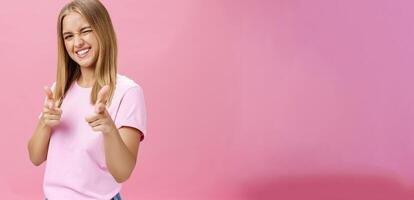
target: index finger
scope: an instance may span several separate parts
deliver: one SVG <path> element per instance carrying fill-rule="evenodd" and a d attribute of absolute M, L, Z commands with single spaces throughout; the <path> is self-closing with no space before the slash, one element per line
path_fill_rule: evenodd
<path fill-rule="evenodd" d="M 98 93 L 97 98 L 97 102 L 95 103 L 101 103 L 106 104 L 107 100 L 108 102 L 109 96 L 109 91 L 110 87 L 108 85 L 104 85 L 106 86 L 102 87 Z"/>
<path fill-rule="evenodd" d="M 44 90 L 46 95 L 49 100 L 53 100 L 54 98 L 53 97 L 53 93 L 51 89 L 47 86 L 44 86 Z"/>

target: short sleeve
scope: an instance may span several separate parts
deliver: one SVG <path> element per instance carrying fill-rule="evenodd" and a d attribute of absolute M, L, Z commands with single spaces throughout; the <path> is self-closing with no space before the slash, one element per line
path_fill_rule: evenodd
<path fill-rule="evenodd" d="M 123 96 L 120 102 L 119 107 L 115 120 L 115 124 L 118 129 L 124 126 L 135 128 L 142 132 L 141 142 L 147 133 L 146 128 L 146 111 L 144 97 L 143 93 L 142 88 L 138 86 L 135 86 L 128 89 Z"/>

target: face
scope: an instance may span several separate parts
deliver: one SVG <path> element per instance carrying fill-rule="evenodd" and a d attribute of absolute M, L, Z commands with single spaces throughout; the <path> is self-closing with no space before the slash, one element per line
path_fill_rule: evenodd
<path fill-rule="evenodd" d="M 99 51 L 99 44 L 96 35 L 94 31 L 87 21 L 83 16 L 76 12 L 72 12 L 64 17 L 62 24 L 62 31 L 65 47 L 67 52 L 72 60 L 73 60 L 77 63 L 82 67 L 90 67 L 94 68 L 98 57 Z"/>

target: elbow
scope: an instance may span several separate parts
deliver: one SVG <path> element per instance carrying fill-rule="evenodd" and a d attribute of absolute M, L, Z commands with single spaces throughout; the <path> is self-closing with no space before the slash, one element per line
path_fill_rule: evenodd
<path fill-rule="evenodd" d="M 38 166 L 42 164 L 44 161 L 44 159 L 37 159 L 32 157 L 34 156 L 30 156 L 30 159 L 31 161 L 34 166 Z"/>
<path fill-rule="evenodd" d="M 45 160 L 46 159 L 38 158 L 40 157 L 34 155 L 34 153 L 31 149 L 30 146 L 30 142 L 28 146 L 28 151 L 30 160 L 34 166 L 38 166 L 42 164 Z"/>
<path fill-rule="evenodd" d="M 117 183 L 122 183 L 128 180 L 132 173 L 135 167 L 136 162 L 135 159 L 133 163 L 127 167 L 128 166 L 123 166 L 119 168 L 117 168 L 109 163 L 107 163 L 108 169 L 111 174 Z"/>
<path fill-rule="evenodd" d="M 33 161 L 32 159 L 32 164 L 35 166 L 39 166 L 44 162 L 38 161 Z"/>
<path fill-rule="evenodd" d="M 125 169 L 120 171 L 114 172 L 110 170 L 111 173 L 113 177 L 117 183 L 122 183 L 129 179 L 130 175 L 131 176 L 133 169 L 133 168 L 131 169 Z"/>
<path fill-rule="evenodd" d="M 120 184 L 126 181 L 128 179 L 115 178 L 116 182 Z"/>
<path fill-rule="evenodd" d="M 130 173 L 128 174 L 116 176 L 113 176 L 116 182 L 118 183 L 122 183 L 129 179 L 129 178 L 131 174 Z"/>

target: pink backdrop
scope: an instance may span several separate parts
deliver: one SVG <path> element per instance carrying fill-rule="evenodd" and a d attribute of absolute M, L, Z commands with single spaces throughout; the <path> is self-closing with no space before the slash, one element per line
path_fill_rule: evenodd
<path fill-rule="evenodd" d="M 144 88 L 148 113 L 148 135 L 141 145 L 138 164 L 133 175 L 124 185 L 122 193 L 125 199 L 168 200 L 205 200 L 209 199 L 236 200 L 277 199 L 290 200 L 308 199 L 315 200 L 350 199 L 354 200 L 381 199 L 406 200 L 414 198 L 414 109 L 413 78 L 414 14 L 412 1 L 370 0 L 335 1 L 331 0 L 239 0 L 113 1 L 105 0 L 105 4 L 110 12 L 119 40 L 119 72 L 133 78 Z M 1 102 L 2 138 L 0 142 L 0 189 L 2 198 L 20 200 L 43 199 L 42 182 L 44 166 L 32 167 L 27 154 L 26 144 L 34 129 L 44 96 L 42 87 L 54 82 L 56 57 L 56 17 L 65 1 L 50 0 L 46 1 L 3 1 L 0 12 Z"/>

